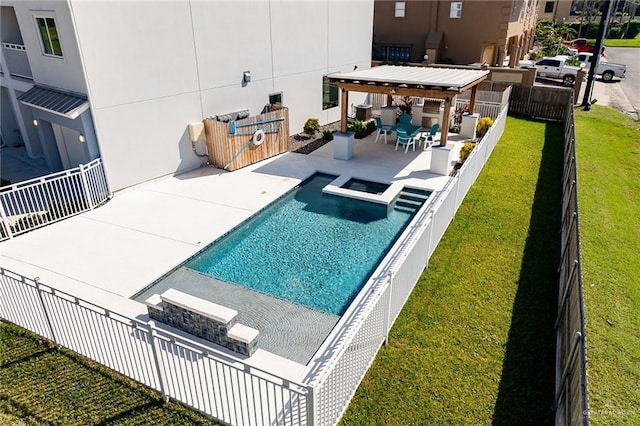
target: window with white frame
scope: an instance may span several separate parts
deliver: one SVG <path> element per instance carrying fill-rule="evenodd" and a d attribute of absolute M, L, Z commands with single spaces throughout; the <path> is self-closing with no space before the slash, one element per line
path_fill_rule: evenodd
<path fill-rule="evenodd" d="M 450 18 L 461 18 L 462 14 L 462 2 L 453 2 L 451 3 L 450 12 Z"/>
<path fill-rule="evenodd" d="M 395 17 L 405 17 L 405 14 L 406 2 L 395 2 Z"/>
<path fill-rule="evenodd" d="M 43 53 L 48 56 L 63 57 L 61 45 L 54 17 L 44 16 L 36 16 L 35 19 L 36 25 L 41 38 Z"/>

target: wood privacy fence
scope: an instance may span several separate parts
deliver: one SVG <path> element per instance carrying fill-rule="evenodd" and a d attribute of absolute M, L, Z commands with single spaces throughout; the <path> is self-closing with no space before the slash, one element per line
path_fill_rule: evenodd
<path fill-rule="evenodd" d="M 277 110 L 233 122 L 222 122 L 209 118 L 204 120 L 209 160 L 210 164 L 216 167 L 232 171 L 258 162 L 289 150 L 289 131 L 288 108 L 282 108 Z M 264 138 L 261 142 L 255 136 L 260 129 L 264 132 Z"/>
<path fill-rule="evenodd" d="M 567 106 L 573 107 L 573 89 L 566 88 L 539 86 L 527 86 L 515 85 L 512 89 L 509 104 L 509 115 L 521 115 L 533 118 L 538 118 L 548 120 L 566 122 L 568 109 Z"/>
<path fill-rule="evenodd" d="M 556 391 L 553 409 L 557 411 L 555 425 L 589 425 L 589 415 L 586 364 L 585 321 L 580 249 L 577 184 L 574 119 L 573 110 L 573 95 L 565 106 L 566 112 L 564 143 L 564 167 L 562 183 L 561 257 L 559 269 L 558 313 L 555 325 L 557 331 L 556 354 Z"/>

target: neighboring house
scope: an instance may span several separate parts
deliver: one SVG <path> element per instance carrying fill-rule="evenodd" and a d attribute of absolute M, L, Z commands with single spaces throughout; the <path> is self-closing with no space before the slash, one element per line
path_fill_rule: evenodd
<path fill-rule="evenodd" d="M 571 15 L 572 9 L 575 9 L 574 1 L 570 0 L 561 0 L 545 1 L 543 0 L 539 2 L 538 11 L 538 19 L 547 19 L 552 21 L 557 24 L 560 24 L 566 21 L 577 19 L 577 17 Z"/>
<path fill-rule="evenodd" d="M 8 145 L 25 144 L 29 157 L 45 157 L 52 172 L 102 157 L 110 187 L 114 191 L 165 175 L 199 167 L 206 147 L 201 141 L 192 146 L 187 129 L 188 123 L 241 111 L 245 114 L 258 115 L 268 103 L 281 104 L 289 108 L 290 132 L 299 133 L 308 117 L 319 117 L 321 124 L 338 121 L 340 117 L 338 89 L 329 85 L 326 75 L 370 66 L 373 8 L 373 0 L 296 2 L 234 1 L 193 2 L 189 1 L 125 2 L 71 0 L 49 1 L 3 0 L 1 8 L 2 55 L 1 60 L 2 141 Z M 359 102 L 357 93 L 350 102 Z"/>
<path fill-rule="evenodd" d="M 457 64 L 484 63 L 502 66 L 509 57 L 509 66 L 514 67 L 532 47 L 535 31 L 537 0 L 486 0 L 444 1 L 440 0 L 426 1 L 417 0 L 401 1 L 375 0 L 374 13 L 373 60 L 380 61 L 423 62 L 424 55 L 428 55 L 428 62 L 451 62 Z"/>

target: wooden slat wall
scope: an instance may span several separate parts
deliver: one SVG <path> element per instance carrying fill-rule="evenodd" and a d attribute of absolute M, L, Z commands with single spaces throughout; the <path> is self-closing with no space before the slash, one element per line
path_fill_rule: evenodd
<path fill-rule="evenodd" d="M 563 88 L 535 86 L 513 86 L 509 103 L 509 115 L 522 115 L 530 117 L 556 121 L 565 121 L 567 110 L 567 103 L 572 99 L 573 89 Z"/>
<path fill-rule="evenodd" d="M 283 118 L 283 120 L 271 124 L 265 131 L 265 140 L 261 145 L 255 146 L 251 141 L 254 132 L 259 129 L 263 129 L 265 125 L 258 124 L 237 128 L 238 135 L 230 135 L 230 123 L 221 122 L 211 119 L 204 120 L 206 138 L 210 165 L 232 171 L 244 167 L 285 152 L 289 151 L 289 132 L 288 109 L 283 108 L 276 111 L 269 112 L 237 121 L 236 125 L 243 125 L 261 122 L 274 119 Z M 277 130 L 268 130 L 277 126 Z"/>

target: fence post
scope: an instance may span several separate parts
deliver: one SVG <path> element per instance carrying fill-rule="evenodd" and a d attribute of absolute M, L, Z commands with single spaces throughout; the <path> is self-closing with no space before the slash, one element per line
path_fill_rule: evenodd
<path fill-rule="evenodd" d="M 8 238 L 13 238 L 13 234 L 12 233 L 10 224 L 8 219 L 3 205 L 2 198 L 0 198 L 0 215 L 2 220 L 2 224 L 3 228 L 7 234 Z"/>
<path fill-rule="evenodd" d="M 158 353 L 157 340 L 155 336 L 156 333 L 155 328 L 155 321 L 151 320 L 148 322 L 149 328 L 149 334 L 151 341 L 151 345 L 155 366 L 158 373 L 159 382 L 160 386 L 160 391 L 164 402 L 169 402 L 169 397 L 166 392 L 165 380 L 162 371 L 160 364 Z"/>
<path fill-rule="evenodd" d="M 52 325 L 52 324 L 43 299 L 41 292 L 39 281 L 39 277 L 35 277 L 34 280 L 38 297 L 39 300 L 50 332 L 51 334 L 52 340 L 59 349 L 60 345 L 57 341 Z"/>
<path fill-rule="evenodd" d="M 306 406 L 307 426 L 314 426 L 316 423 L 315 419 L 316 407 L 315 391 L 312 385 L 306 386 L 307 392 L 307 402 Z"/>
<path fill-rule="evenodd" d="M 92 198 L 91 193 L 89 190 L 89 184 L 87 180 L 86 168 L 84 164 L 80 164 L 78 167 L 80 170 L 80 179 L 82 182 L 82 188 L 84 191 L 85 196 L 87 200 L 87 204 L 89 205 L 89 210 L 93 210 L 93 196 Z"/>
<path fill-rule="evenodd" d="M 391 324 L 390 325 L 391 320 L 390 315 L 391 317 L 392 299 L 392 293 L 393 289 L 392 284 L 393 280 L 393 276 L 390 270 L 388 273 L 389 302 L 387 305 L 387 318 L 385 330 L 385 334 L 384 345 L 386 346 L 388 342 L 390 328 Z"/>
<path fill-rule="evenodd" d="M 86 176 L 86 169 L 85 165 L 81 164 L 79 165 L 81 180 L 86 199 L 90 210 L 93 210 L 94 208 L 92 197 L 89 188 Z"/>

